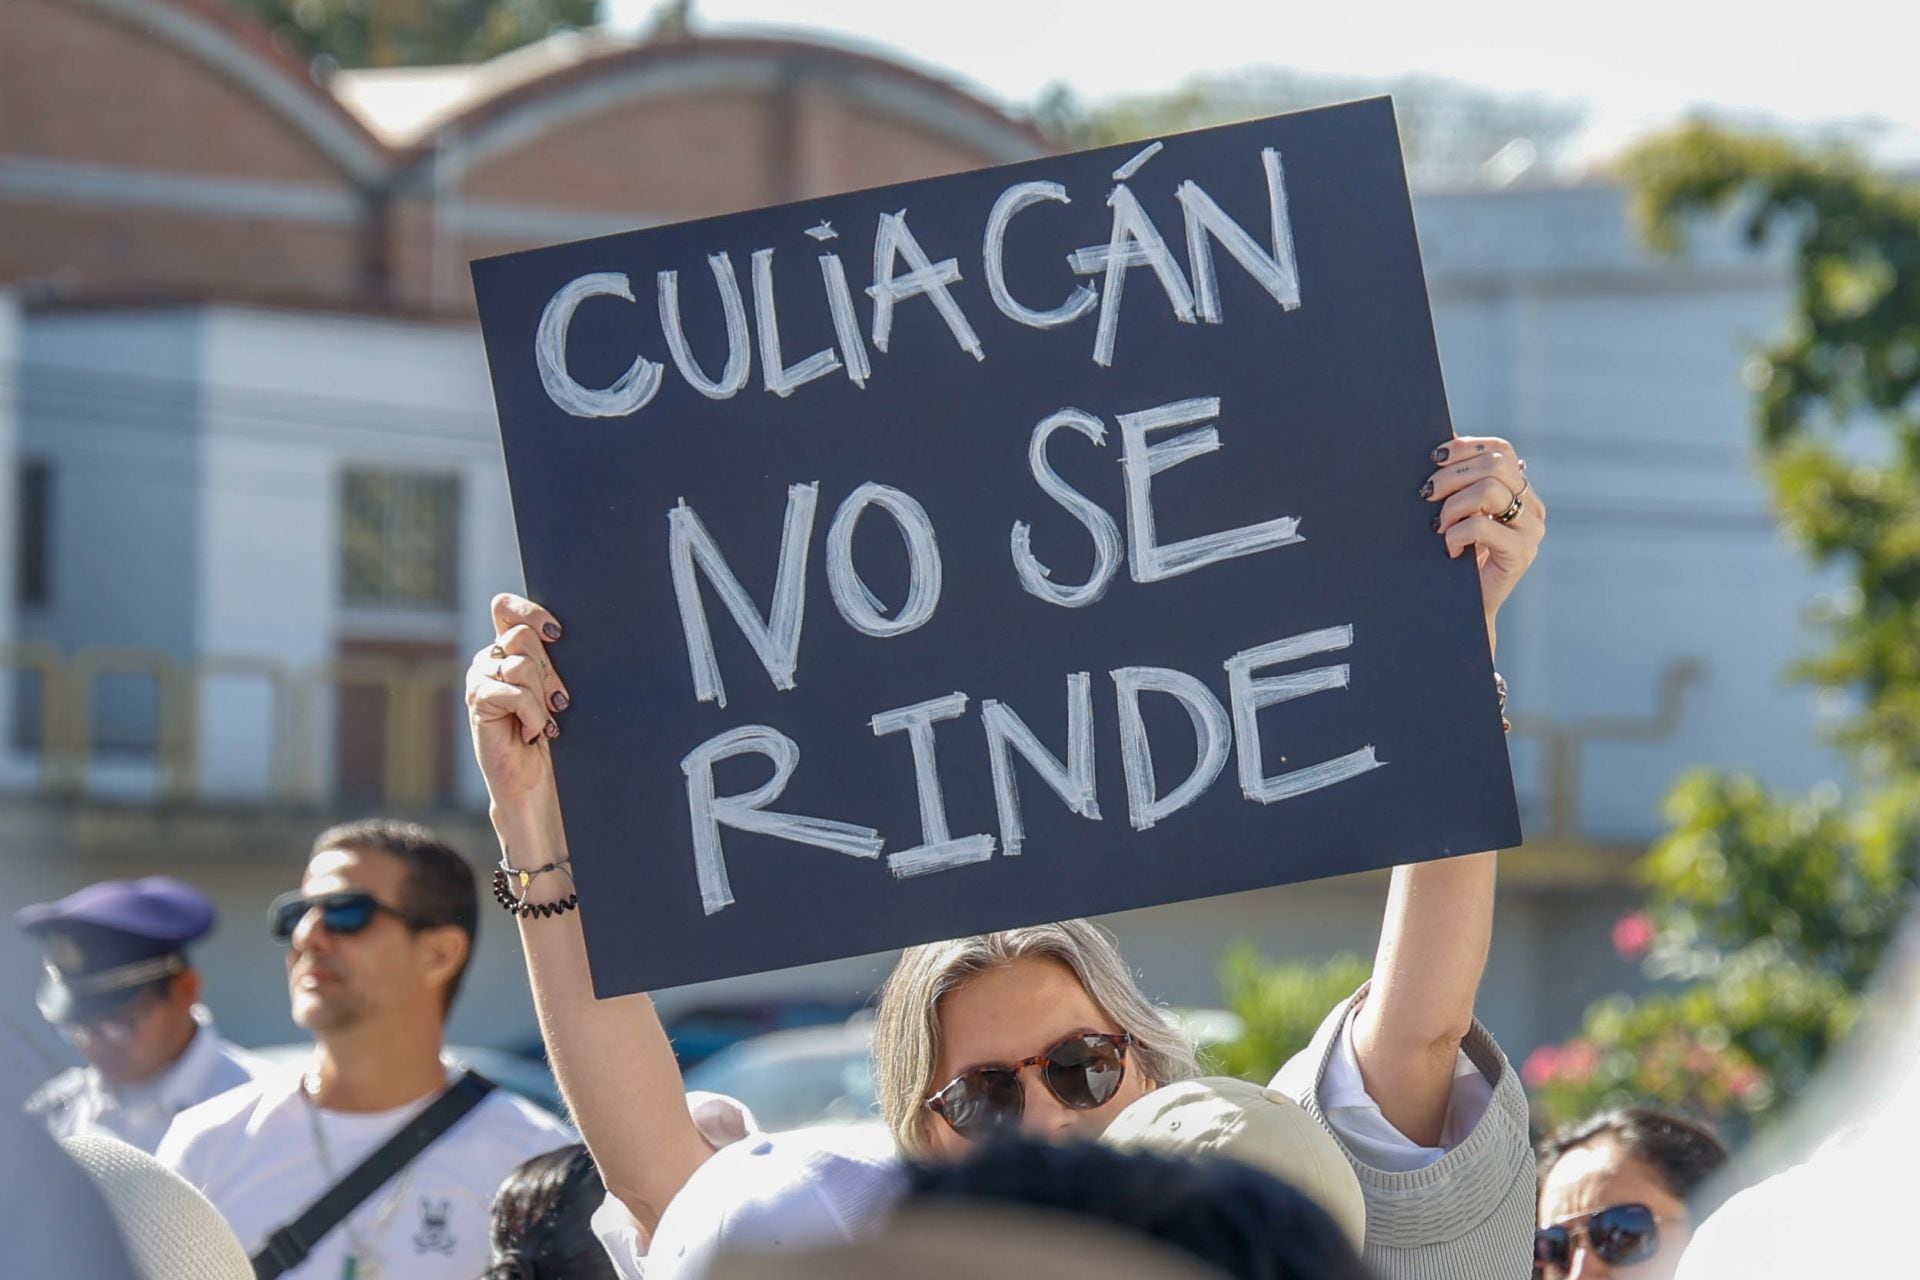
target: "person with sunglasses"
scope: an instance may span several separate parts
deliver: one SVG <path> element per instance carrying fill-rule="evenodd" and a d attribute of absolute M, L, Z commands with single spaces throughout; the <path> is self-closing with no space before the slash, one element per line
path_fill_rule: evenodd
<path fill-rule="evenodd" d="M 1730 1153 L 1711 1129 L 1683 1117 L 1644 1106 L 1609 1110 L 1558 1131 L 1539 1147 L 1538 1225 L 1535 1236 L 1535 1273 L 1539 1280 L 1587 1280 L 1615 1276 L 1629 1280 L 1673 1280 L 1701 1206 L 1693 1203 L 1701 1189 L 1726 1163 Z"/>
<path fill-rule="evenodd" d="M 299 887 L 273 901 L 268 915 L 269 930 L 286 948 L 286 973 L 293 1020 L 316 1040 L 310 1063 L 268 1075 L 180 1115 L 162 1141 L 157 1157 L 202 1191 L 225 1216 L 258 1267 L 270 1256 L 278 1268 L 258 1272 L 314 1280 L 370 1280 L 377 1275 L 470 1280 L 488 1265 L 490 1203 L 501 1182 L 521 1161 L 574 1140 L 565 1125 L 526 1102 L 467 1078 L 443 1052 L 444 1025 L 472 952 L 479 914 L 473 869 L 462 854 L 415 824 L 373 819 L 332 828 L 317 837 Z M 478 1101 L 377 1185 L 361 1187 L 344 1217 L 306 1241 L 304 1258 L 283 1248 L 284 1233 L 333 1187 L 350 1184 L 351 1172 L 451 1094 L 477 1093 Z"/>
<path fill-rule="evenodd" d="M 56 1138 L 105 1134 L 152 1153 L 177 1113 L 248 1081 L 266 1067 L 263 1061 L 220 1038 L 202 998 L 203 981 L 184 949 L 212 932 L 217 917 L 212 903 L 195 887 L 167 877 L 95 882 L 55 902 L 28 906 L 15 913 L 15 924 L 42 944 L 45 959 L 36 1001 L 42 1014 L 74 1047 L 86 1064 L 55 1076 L 27 1099 L 27 1109 L 42 1119 Z"/>
<path fill-rule="evenodd" d="M 882 994 L 876 1026 L 876 1070 L 890 1150 L 758 1132 L 742 1108 L 707 1096 L 688 1099 L 659 1017 L 646 995 L 594 999 L 548 747 L 573 702 L 553 658 L 564 638 L 561 620 L 528 599 L 505 594 L 494 599 L 495 638 L 470 663 L 467 685 L 470 727 L 503 851 L 502 903 L 515 911 L 550 1060 L 611 1194 L 595 1223 L 623 1276 L 696 1274 L 721 1246 L 826 1244 L 869 1229 L 900 1194 L 902 1157 L 960 1155 L 982 1137 L 1009 1129 L 1049 1140 L 1095 1139 L 1126 1106 L 1158 1087 L 1196 1075 L 1193 1049 L 1143 996 L 1109 938 L 1081 921 L 908 949 Z M 1500 1051 L 1472 1014 L 1490 943 L 1496 856 L 1486 852 L 1395 870 L 1372 981 L 1329 1014 L 1312 1044 L 1274 1082 L 1337 1138 L 1366 1194 L 1366 1263 L 1387 1280 L 1464 1275 L 1519 1280 L 1529 1275 L 1534 1182 L 1524 1094 Z M 1507 441 L 1467 437 L 1441 443 L 1420 494 L 1438 510 L 1431 525 L 1450 555 L 1476 559 L 1490 643 L 1497 612 L 1538 553 L 1546 511 Z"/>

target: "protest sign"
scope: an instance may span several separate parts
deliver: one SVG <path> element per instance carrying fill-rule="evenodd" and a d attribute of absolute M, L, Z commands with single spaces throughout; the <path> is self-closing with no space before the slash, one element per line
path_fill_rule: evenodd
<path fill-rule="evenodd" d="M 1380 100 L 509 255 L 473 264 L 528 588 L 567 628 L 553 652 L 575 699 L 553 751 L 597 991 L 608 995 L 875 951 L 910 943 L 1512 845 L 1519 833 L 1473 564 L 1448 558 L 1418 491 L 1450 426 L 1390 102 Z"/>

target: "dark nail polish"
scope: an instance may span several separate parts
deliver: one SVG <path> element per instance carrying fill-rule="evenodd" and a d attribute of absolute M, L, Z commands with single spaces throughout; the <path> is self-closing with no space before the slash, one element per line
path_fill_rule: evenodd
<path fill-rule="evenodd" d="M 1441 526 L 1441 517 L 1437 514 L 1433 519 L 1430 526 L 1433 532 L 1439 533 Z"/>
<path fill-rule="evenodd" d="M 564 712 L 570 704 L 568 697 L 563 691 L 554 691 L 550 697 L 550 703 L 555 712 Z"/>
<path fill-rule="evenodd" d="M 1444 444 L 1435 448 L 1432 452 L 1431 456 L 1433 461 L 1437 464 L 1446 462 L 1450 453 L 1450 446 Z"/>
<path fill-rule="evenodd" d="M 542 632 L 547 641 L 556 641 L 561 638 L 562 630 L 558 623 L 548 622 L 542 625 Z"/>
<path fill-rule="evenodd" d="M 1423 484 L 1419 492 L 1419 496 L 1423 499 L 1430 499 L 1434 491 L 1433 481 L 1429 480 Z"/>
<path fill-rule="evenodd" d="M 544 730 L 546 738 L 553 739 L 559 736 L 559 728 L 556 722 L 550 719 L 547 723 Z"/>

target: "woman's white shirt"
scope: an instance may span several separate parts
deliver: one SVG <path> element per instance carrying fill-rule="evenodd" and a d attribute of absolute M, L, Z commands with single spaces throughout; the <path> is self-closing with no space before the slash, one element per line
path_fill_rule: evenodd
<path fill-rule="evenodd" d="M 1319 1091 L 1321 1105 L 1328 1122 L 1350 1151 L 1364 1164 L 1382 1172 L 1403 1173 L 1425 1168 L 1459 1145 L 1474 1129 L 1492 1101 L 1494 1086 L 1461 1049 L 1457 1054 L 1449 1105 L 1439 1146 L 1423 1146 L 1408 1139 L 1387 1120 L 1377 1102 L 1366 1091 L 1354 1042 L 1355 1018 L 1345 1020 Z"/>

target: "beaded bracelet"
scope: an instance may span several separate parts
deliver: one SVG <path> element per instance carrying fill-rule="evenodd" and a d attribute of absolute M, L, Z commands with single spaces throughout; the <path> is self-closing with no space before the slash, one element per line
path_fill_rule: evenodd
<path fill-rule="evenodd" d="M 1505 714 L 1508 700 L 1508 686 L 1504 677 L 1497 670 L 1494 674 L 1494 679 L 1498 700 L 1498 710 L 1504 732 L 1511 732 L 1512 727 L 1511 722 Z"/>
<path fill-rule="evenodd" d="M 569 860 L 553 862 L 538 868 L 524 869 L 511 866 L 504 851 L 501 862 L 493 874 L 492 887 L 497 903 L 520 918 L 556 916 L 578 907 L 577 893 L 569 893 L 565 898 L 549 903 L 531 903 L 526 900 L 531 884 L 538 876 L 557 871 L 563 872 L 572 880 Z M 519 894 L 514 894 L 514 880 L 518 880 Z"/>

